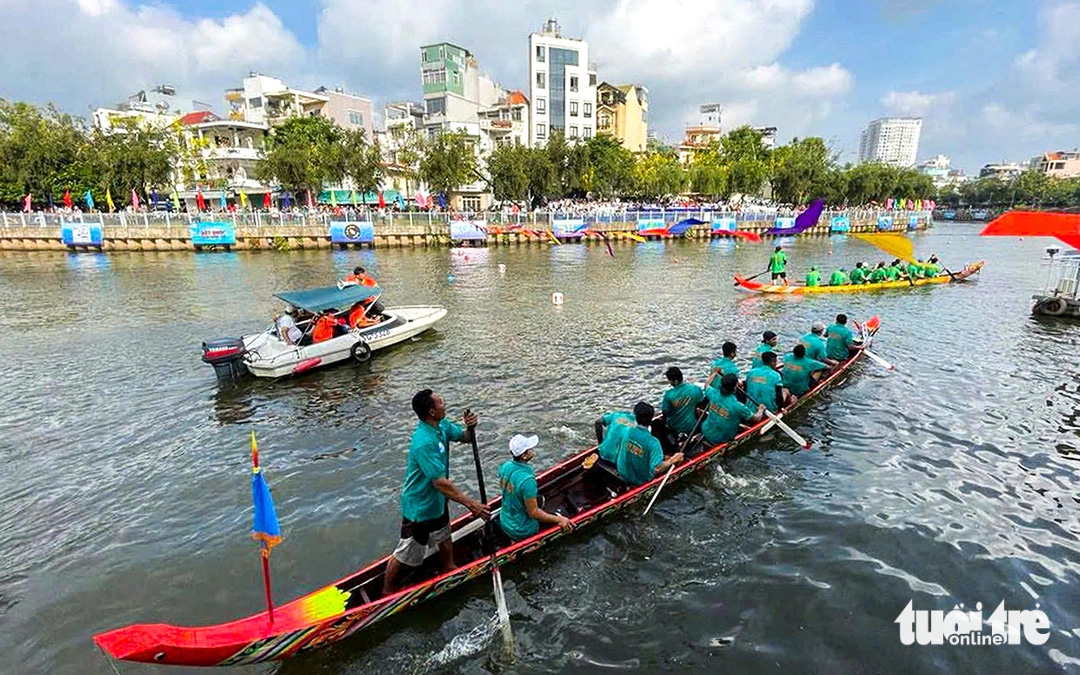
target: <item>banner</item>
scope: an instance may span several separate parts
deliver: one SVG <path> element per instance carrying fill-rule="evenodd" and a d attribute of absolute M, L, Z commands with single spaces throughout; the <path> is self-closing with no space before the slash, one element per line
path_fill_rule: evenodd
<path fill-rule="evenodd" d="M 877 229 L 883 231 L 891 230 L 893 226 L 893 216 L 879 215 L 877 222 Z"/>
<path fill-rule="evenodd" d="M 665 229 L 666 224 L 663 218 L 649 217 L 639 217 L 637 220 L 637 227 L 638 231 L 656 229 Z"/>
<path fill-rule="evenodd" d="M 101 222 L 91 223 L 61 221 L 61 242 L 67 246 L 103 246 L 103 226 Z"/>
<path fill-rule="evenodd" d="M 712 220 L 712 232 L 718 232 L 723 231 L 732 232 L 736 230 L 736 218 L 733 216 L 727 216 L 723 217 L 714 217 Z"/>
<path fill-rule="evenodd" d="M 233 223 L 221 221 L 196 221 L 190 227 L 190 233 L 192 244 L 197 246 L 236 245 L 236 237 Z"/>
<path fill-rule="evenodd" d="M 452 240 L 486 240 L 487 236 L 486 226 L 487 228 L 486 220 L 467 221 L 462 220 L 460 221 L 451 221 L 450 226 L 450 236 Z"/>
<path fill-rule="evenodd" d="M 850 231 L 850 217 L 846 215 L 838 215 L 832 217 L 830 223 L 830 232 L 835 233 L 842 233 Z"/>
<path fill-rule="evenodd" d="M 908 221 L 907 228 L 910 232 L 918 229 L 919 221 L 919 215 L 908 215 Z"/>
<path fill-rule="evenodd" d="M 585 223 L 583 219 L 577 218 L 571 219 L 552 219 L 552 228 L 556 237 L 564 237 L 575 234 L 579 234 L 579 230 L 585 229 Z"/>
<path fill-rule="evenodd" d="M 330 237 L 331 243 L 339 244 L 342 243 L 372 243 L 374 240 L 374 226 L 372 221 L 332 221 L 330 224 Z"/>
<path fill-rule="evenodd" d="M 774 227 L 779 228 L 789 228 L 794 227 L 795 223 L 795 217 L 777 217 L 775 220 Z"/>

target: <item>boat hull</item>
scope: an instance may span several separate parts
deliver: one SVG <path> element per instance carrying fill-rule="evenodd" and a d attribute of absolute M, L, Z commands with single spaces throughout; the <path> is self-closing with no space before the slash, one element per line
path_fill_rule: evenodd
<path fill-rule="evenodd" d="M 965 281 L 980 271 L 984 265 L 984 261 L 978 261 L 951 275 L 947 273 L 927 278 L 923 278 L 912 281 L 903 280 L 869 284 L 851 284 L 839 286 L 808 286 L 793 284 L 788 286 L 757 282 L 735 275 L 735 283 L 743 289 L 754 292 L 769 294 L 797 295 L 831 293 L 846 293 L 909 288 L 928 285 Z"/>
<path fill-rule="evenodd" d="M 386 566 L 388 556 L 341 580 L 275 609 L 275 622 L 271 625 L 265 612 L 221 625 L 188 628 L 162 624 L 137 624 L 93 636 L 97 645 L 113 658 L 154 663 L 195 666 L 236 666 L 278 660 L 326 646 L 489 572 L 494 564 L 503 567 L 567 535 L 558 527 L 548 527 L 530 538 L 500 548 L 494 556 L 480 555 L 467 564 L 373 601 L 359 602 L 357 597 L 364 585 L 378 580 L 377 572 Z M 571 516 L 577 530 L 649 499 L 664 482 L 661 476 L 643 485 L 637 486 Z M 763 420 L 728 443 L 708 448 L 675 468 L 666 482 L 671 483 L 699 471 L 720 458 L 729 456 L 761 434 L 769 421 Z M 596 468 L 585 460 L 594 454 L 595 447 L 584 450 L 537 476 L 541 491 Z M 821 393 L 843 379 L 864 354 L 860 350 L 782 413 L 786 416 L 805 407 Z M 456 542 L 464 541 L 483 524 L 470 514 L 463 514 L 450 524 Z M 876 333 L 880 323 L 876 316 L 866 323 L 870 334 Z M 496 497 L 490 504 L 493 513 L 497 513 L 502 498 Z"/>

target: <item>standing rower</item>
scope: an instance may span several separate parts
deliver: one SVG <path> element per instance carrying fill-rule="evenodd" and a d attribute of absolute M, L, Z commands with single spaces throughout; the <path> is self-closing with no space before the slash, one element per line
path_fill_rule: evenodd
<path fill-rule="evenodd" d="M 771 273 L 771 280 L 775 283 L 778 278 L 783 280 L 783 285 L 788 285 L 788 281 L 786 275 L 786 270 L 787 258 L 780 245 L 777 245 L 769 260 L 769 270 Z"/>
<path fill-rule="evenodd" d="M 429 551 L 438 548 L 443 573 L 455 567 L 449 521 L 448 498 L 463 505 L 475 516 L 488 520 L 491 515 L 488 507 L 464 493 L 449 478 L 449 442 L 472 442 L 478 418 L 474 412 L 466 411 L 463 419 L 464 427 L 447 420 L 444 400 L 429 388 L 416 393 L 412 400 L 412 407 L 419 420 L 412 436 L 408 453 L 405 479 L 401 495 L 402 524 L 399 542 L 387 564 L 384 582 L 384 595 L 395 593 L 402 565 L 412 568 L 420 567 Z"/>
<path fill-rule="evenodd" d="M 650 433 L 650 425 L 655 413 L 653 406 L 646 402 L 642 401 L 634 405 L 634 413 L 637 425 L 629 430 L 621 443 L 616 464 L 620 477 L 629 484 L 635 486 L 643 484 L 666 471 L 672 465 L 681 462 L 685 456 L 679 451 L 667 459 L 663 459 L 663 453 L 659 440 Z"/>
<path fill-rule="evenodd" d="M 845 361 L 851 354 L 851 349 L 855 338 L 850 330 L 846 325 L 847 317 L 842 313 L 837 315 L 836 322 L 827 329 L 827 336 L 826 355 L 830 358 L 839 361 Z"/>
<path fill-rule="evenodd" d="M 499 516 L 499 523 L 502 530 L 510 539 L 517 541 L 528 538 L 539 531 L 541 523 L 556 525 L 568 530 L 572 527 L 571 521 L 564 516 L 547 512 L 538 507 L 538 488 L 534 469 L 530 463 L 534 456 L 534 449 L 540 441 L 536 435 L 528 436 L 517 434 L 511 438 L 509 445 L 512 459 L 506 461 L 499 469 L 499 481 L 502 492 L 501 510 Z"/>

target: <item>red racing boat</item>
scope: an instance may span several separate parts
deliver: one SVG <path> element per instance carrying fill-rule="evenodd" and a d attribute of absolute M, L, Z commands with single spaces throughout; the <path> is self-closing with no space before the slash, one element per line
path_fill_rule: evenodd
<path fill-rule="evenodd" d="M 343 579 L 276 608 L 272 625 L 265 612 L 227 623 L 198 627 L 183 627 L 159 623 L 130 625 L 93 636 L 97 645 L 113 658 L 151 663 L 194 666 L 236 666 L 283 659 L 333 643 L 443 593 L 467 581 L 490 572 L 494 558 L 483 551 L 480 537 L 484 522 L 466 513 L 452 522 L 456 559 L 469 561 L 441 575 L 435 555 L 403 579 L 404 589 L 388 596 L 382 596 L 383 576 L 389 555 Z M 544 508 L 570 517 L 577 529 L 638 503 L 648 501 L 664 479 L 660 476 L 636 488 L 624 483 L 611 463 L 595 458 L 594 447 L 581 452 L 537 476 L 538 491 L 544 498 Z M 766 430 L 767 419 L 743 431 L 731 442 L 687 453 L 687 459 L 672 471 L 667 482 L 674 482 L 735 451 Z M 566 535 L 554 525 L 516 544 L 503 539 L 494 557 L 500 568 Z M 788 415 L 808 405 L 823 391 L 840 381 L 865 352 L 858 351 L 781 414 Z M 877 315 L 866 323 L 867 334 L 872 336 L 881 325 Z M 490 503 L 493 513 L 499 509 L 499 496 Z"/>

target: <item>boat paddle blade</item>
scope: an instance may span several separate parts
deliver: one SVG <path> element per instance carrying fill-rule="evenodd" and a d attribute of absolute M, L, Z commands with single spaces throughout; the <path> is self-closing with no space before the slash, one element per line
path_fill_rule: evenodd
<path fill-rule="evenodd" d="M 762 435 L 768 431 L 774 424 L 782 431 L 803 448 L 809 450 L 812 444 L 796 432 L 782 420 L 780 416 L 773 413 L 765 408 L 765 415 L 769 418 L 770 422 L 763 426 L 761 433 Z"/>
<path fill-rule="evenodd" d="M 869 358 L 887 370 L 895 371 L 895 366 L 889 362 L 868 349 L 864 348 L 863 351 Z"/>

